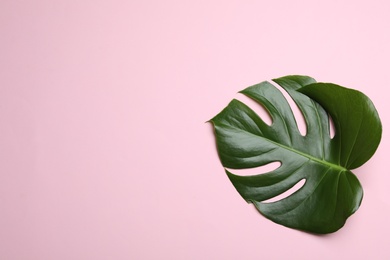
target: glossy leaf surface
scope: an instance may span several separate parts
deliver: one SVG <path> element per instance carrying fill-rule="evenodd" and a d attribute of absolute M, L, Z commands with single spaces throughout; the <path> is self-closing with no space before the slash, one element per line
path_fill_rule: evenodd
<path fill-rule="evenodd" d="M 238 176 L 225 169 L 229 178 L 237 190 L 246 201 L 253 203 L 262 214 L 269 219 L 284 226 L 315 233 L 328 233 L 336 231 L 344 225 L 348 217 L 358 209 L 363 197 L 363 190 L 357 178 L 350 170 L 361 166 L 373 155 L 380 142 L 382 129 L 378 113 L 369 98 L 360 92 L 329 83 L 316 83 L 314 79 L 304 76 L 288 76 L 273 80 L 278 84 L 291 96 L 303 114 L 307 127 L 307 134 L 303 137 L 298 129 L 294 116 L 288 103 L 282 93 L 274 86 L 267 81 L 250 87 L 241 92 L 266 108 L 272 119 L 272 125 L 268 125 L 246 105 L 237 100 L 231 101 L 227 107 L 211 120 L 215 130 L 218 153 L 224 168 L 239 169 L 252 168 L 278 161 L 282 166 L 271 172 L 249 176 Z M 304 179 L 304 185 L 290 196 L 275 202 L 263 202 L 285 192 Z M 335 127 L 335 136 L 331 139 L 328 113 L 332 117 Z"/>

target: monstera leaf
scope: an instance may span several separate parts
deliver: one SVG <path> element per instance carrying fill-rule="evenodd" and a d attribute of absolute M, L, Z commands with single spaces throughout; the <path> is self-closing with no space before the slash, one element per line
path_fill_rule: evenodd
<path fill-rule="evenodd" d="M 307 127 L 306 136 L 301 135 L 290 107 L 283 95 L 277 88 L 268 82 L 263 82 L 240 91 L 266 108 L 272 119 L 272 124 L 268 125 L 246 105 L 237 100 L 231 101 L 227 107 L 211 120 L 214 127 L 219 156 L 229 178 L 242 197 L 256 207 L 266 218 L 285 226 L 313 233 L 328 233 L 336 231 L 344 225 L 347 218 L 358 209 L 363 197 L 363 192 L 360 182 L 350 170 L 361 166 L 373 155 L 379 144 L 381 137 L 381 124 L 377 111 L 369 98 L 360 92 L 329 83 L 316 83 L 314 79 L 306 76 L 287 76 L 273 80 L 278 84 L 291 96 L 303 114 Z M 248 176 L 241 176 L 231 173 L 225 168 L 236 169 L 252 168 L 264 165 L 273 162 L 280 162 L 282 166 L 271 172 Z M 275 202 L 263 202 L 285 192 L 304 179 L 304 185 L 290 196 Z M 328 113 L 334 121 L 335 135 L 331 139 Z"/>

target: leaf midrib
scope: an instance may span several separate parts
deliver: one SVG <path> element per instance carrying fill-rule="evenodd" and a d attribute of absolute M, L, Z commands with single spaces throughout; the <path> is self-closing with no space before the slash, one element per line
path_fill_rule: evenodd
<path fill-rule="evenodd" d="M 293 148 L 289 147 L 279 143 L 273 141 L 267 138 L 264 139 L 266 139 L 270 141 L 270 142 L 279 146 L 285 149 L 293 152 L 303 156 L 313 161 L 323 164 L 332 168 L 334 168 L 340 171 L 347 171 L 347 169 L 339 165 L 334 164 L 332 163 L 318 158 L 302 152 Z M 260 137 L 262 136 L 257 136 Z"/>
<path fill-rule="evenodd" d="M 265 139 L 271 143 L 275 144 L 275 145 L 287 150 L 295 153 L 307 158 L 311 160 L 327 166 L 338 170 L 341 171 L 348 171 L 346 168 L 318 158 L 290 147 L 284 145 L 274 141 L 268 138 L 254 134 L 248 131 L 244 131 L 241 129 L 233 126 L 222 124 L 221 124 L 244 132 L 255 136 L 259 138 Z"/>

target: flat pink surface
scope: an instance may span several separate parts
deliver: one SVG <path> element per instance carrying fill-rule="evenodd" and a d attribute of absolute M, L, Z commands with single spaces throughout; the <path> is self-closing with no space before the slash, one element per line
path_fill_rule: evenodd
<path fill-rule="evenodd" d="M 0 8 L 0 259 L 53 259 L 57 260 L 100 259 L 390 259 L 390 203 L 389 144 L 390 96 L 390 6 L 389 1 L 91 1 L 21 1 L 1 0 Z M 261 81 L 290 74 L 302 74 L 362 91 L 372 99 L 380 114 L 384 131 L 381 145 L 372 159 L 355 172 L 365 191 L 362 206 L 337 233 L 325 236 L 316 236 L 279 226 L 263 217 L 240 197 L 225 175 L 217 155 L 211 126 L 205 123 L 237 96 L 237 91 Z"/>

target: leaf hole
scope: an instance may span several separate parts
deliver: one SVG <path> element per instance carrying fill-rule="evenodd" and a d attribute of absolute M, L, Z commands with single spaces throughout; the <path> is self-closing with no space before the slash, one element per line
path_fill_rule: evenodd
<path fill-rule="evenodd" d="M 306 136 L 307 130 L 307 126 L 302 112 L 299 108 L 295 102 L 287 92 L 280 86 L 274 82 L 272 81 L 269 82 L 274 85 L 283 95 L 286 99 L 290 106 L 293 114 L 299 131 L 302 136 Z"/>
<path fill-rule="evenodd" d="M 335 135 L 335 127 L 334 122 L 331 116 L 328 113 L 329 123 L 329 134 L 331 139 L 333 139 Z"/>
<path fill-rule="evenodd" d="M 248 106 L 251 109 L 268 125 L 272 125 L 272 119 L 269 113 L 265 107 L 261 104 L 243 94 L 239 93 L 236 99 L 242 102 Z"/>
<path fill-rule="evenodd" d="M 279 201 L 291 195 L 296 192 L 300 189 L 302 188 L 306 181 L 306 179 L 303 179 L 298 182 L 291 188 L 284 192 L 270 199 L 261 202 L 264 203 L 271 203 Z"/>
<path fill-rule="evenodd" d="M 239 169 L 233 169 L 227 168 L 228 171 L 236 175 L 243 176 L 253 176 L 266 173 L 269 172 L 271 172 L 275 170 L 281 166 L 281 163 L 278 161 L 274 162 L 273 162 L 260 166 L 251 168 Z"/>

